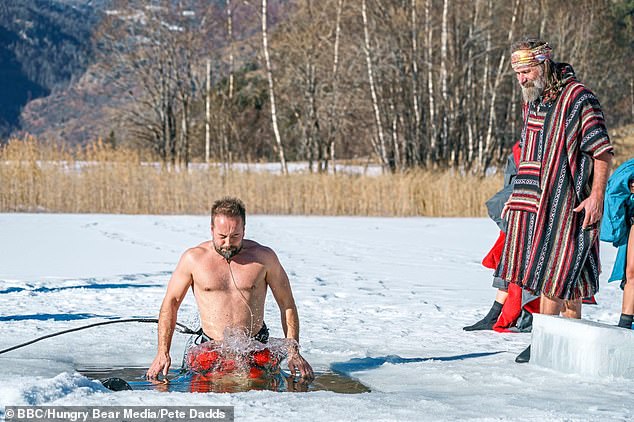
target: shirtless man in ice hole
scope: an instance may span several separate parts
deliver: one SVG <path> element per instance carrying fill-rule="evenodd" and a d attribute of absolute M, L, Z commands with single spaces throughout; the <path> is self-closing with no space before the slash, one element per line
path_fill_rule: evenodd
<path fill-rule="evenodd" d="M 147 373 L 148 379 L 156 379 L 161 372 L 166 378 L 171 364 L 170 349 L 179 308 L 189 288 L 193 288 L 200 316 L 202 330 L 207 340 L 223 341 L 225 328 L 232 327 L 244 329 L 255 339 L 268 338 L 268 330 L 263 320 L 266 294 L 269 286 L 280 310 L 282 327 L 286 338 L 295 340 L 288 349 L 288 366 L 293 376 L 299 375 L 303 380 L 311 380 L 315 377 L 312 368 L 298 351 L 299 333 L 299 319 L 288 277 L 273 250 L 256 242 L 244 238 L 246 213 L 243 202 L 235 198 L 224 198 L 213 203 L 211 217 L 211 229 L 212 239 L 185 251 L 172 275 L 160 310 L 158 330 L 158 352 Z"/>

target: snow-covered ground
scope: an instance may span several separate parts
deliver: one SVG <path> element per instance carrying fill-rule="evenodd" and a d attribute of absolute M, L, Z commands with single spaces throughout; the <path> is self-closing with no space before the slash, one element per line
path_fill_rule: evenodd
<path fill-rule="evenodd" d="M 223 172 L 229 169 L 233 171 L 252 173 L 260 173 L 281 174 L 282 170 L 281 165 L 275 162 L 257 162 L 253 163 L 245 162 L 239 162 L 233 163 L 227 168 L 224 163 L 217 162 L 207 163 L 194 162 L 189 164 L 188 171 L 207 171 L 211 168 L 217 169 Z M 354 174 L 368 176 L 377 176 L 383 174 L 383 168 L 379 165 L 368 161 L 366 164 L 345 164 L 335 163 L 336 172 L 340 174 Z M 39 167 L 46 167 L 61 168 L 69 172 L 80 172 L 86 168 L 98 165 L 103 164 L 95 161 L 35 161 Z M 311 173 L 309 162 L 294 161 L 287 163 L 287 168 L 290 173 Z M 159 162 L 142 162 L 142 166 L 154 167 L 158 170 L 162 169 L 163 164 Z M 328 173 L 332 174 L 335 172 L 332 165 L 328 168 Z M 487 173 L 491 174 L 496 172 L 497 168 L 492 168 Z M 318 171 L 315 164 L 312 171 Z"/>
<path fill-rule="evenodd" d="M 530 333 L 463 332 L 462 327 L 476 321 L 489 309 L 494 297 L 490 272 L 479 263 L 497 236 L 497 227 L 488 219 L 354 218 L 248 216 L 247 236 L 276 250 L 291 279 L 301 321 L 301 342 L 303 354 L 318 372 L 341 367 L 373 390 L 368 394 L 341 394 L 323 391 L 303 393 L 256 391 L 240 393 L 164 393 L 156 391 L 110 392 L 74 370 L 86 366 L 148 366 L 156 351 L 156 326 L 148 324 L 117 324 L 55 337 L 0 356 L 0 413 L 9 405 L 234 405 L 236 421 L 267 420 L 458 420 L 605 421 L 634 419 L 634 380 L 617 377 L 593 377 L 559 372 L 532 364 L 515 364 L 514 357 L 530 343 Z M 209 237 L 208 216 L 159 216 L 0 214 L 0 349 L 53 332 L 116 317 L 156 317 L 169 276 L 183 250 Z M 615 325 L 620 312 L 621 291 L 615 283 L 605 283 L 616 254 L 610 245 L 602 244 L 604 270 L 597 306 L 584 306 L 584 319 Z M 265 317 L 273 337 L 282 337 L 276 303 L 269 296 Z M 179 321 L 188 324 L 195 320 L 195 301 L 189 294 L 179 313 Z M 173 361 L 179 361 L 187 336 L 176 334 L 172 349 Z M 368 358 L 355 367 L 355 358 Z"/>

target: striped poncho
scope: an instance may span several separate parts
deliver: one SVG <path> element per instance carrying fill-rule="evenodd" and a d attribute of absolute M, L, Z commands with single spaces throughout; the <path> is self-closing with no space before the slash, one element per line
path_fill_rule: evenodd
<path fill-rule="evenodd" d="M 512 194 L 509 201 L 508 226 L 504 252 L 494 275 L 518 285 L 534 294 L 542 293 L 548 297 L 564 299 L 576 299 L 593 296 L 597 292 L 600 269 L 598 227 L 582 230 L 583 214 L 572 211 L 591 193 L 593 158 L 612 150 L 600 105 L 594 94 L 576 80 L 572 67 L 560 63 L 558 70 L 562 76 L 560 88 L 550 101 L 547 96 L 524 107 L 524 126 L 522 134 L 522 155 Z"/>

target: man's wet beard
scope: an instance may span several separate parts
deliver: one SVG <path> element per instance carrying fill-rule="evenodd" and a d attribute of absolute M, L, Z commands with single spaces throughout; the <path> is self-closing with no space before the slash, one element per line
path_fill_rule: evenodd
<path fill-rule="evenodd" d="M 528 81 L 523 85 L 521 86 L 522 94 L 524 101 L 528 103 L 535 101 L 540 97 L 544 90 L 546 84 L 542 75 L 539 78 L 533 81 Z"/>
<path fill-rule="evenodd" d="M 215 249 L 217 253 L 221 255 L 225 260 L 229 261 L 241 251 L 242 247 L 242 245 L 241 245 L 237 247 L 221 248 L 214 246 Z"/>

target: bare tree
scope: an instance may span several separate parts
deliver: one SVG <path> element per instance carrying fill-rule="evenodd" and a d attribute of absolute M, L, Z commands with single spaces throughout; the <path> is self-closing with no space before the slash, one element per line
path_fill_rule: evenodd
<path fill-rule="evenodd" d="M 160 155 L 165 163 L 187 165 L 190 160 L 190 143 L 193 120 L 192 106 L 199 98 L 201 80 L 197 75 L 199 66 L 197 53 L 205 37 L 205 16 L 190 11 L 181 4 L 175 5 L 168 1 L 150 7 L 141 2 L 121 2 L 103 22 L 97 34 L 97 39 L 109 59 L 103 62 L 108 72 L 114 75 L 113 82 L 127 87 L 132 100 L 128 108 L 119 111 L 130 127 L 130 131 L 142 142 L 152 146 Z"/>
<path fill-rule="evenodd" d="M 441 128 L 441 143 L 440 156 L 444 159 L 446 159 L 448 144 L 449 106 L 449 94 L 448 87 L 449 83 L 448 68 L 448 63 L 449 23 L 449 0 L 443 0 L 441 33 L 440 64 L 440 78 L 442 105 Z"/>
<path fill-rule="evenodd" d="M 210 158 L 211 136 L 211 116 L 210 112 L 211 102 L 211 60 L 207 59 L 206 63 L 205 82 L 205 162 L 209 164 Z"/>
<path fill-rule="evenodd" d="M 422 119 L 419 101 L 419 79 L 418 62 L 419 58 L 418 43 L 417 0 L 411 0 L 410 6 L 411 26 L 411 72 L 412 94 L 412 99 L 414 110 L 414 132 L 412 133 L 414 146 L 422 142 L 421 135 L 421 129 Z M 417 147 L 412 155 L 415 166 L 420 164 L 420 158 L 418 152 L 421 148 Z"/>
<path fill-rule="evenodd" d="M 519 134 L 519 92 L 509 64 L 509 44 L 517 35 L 532 34 L 548 39 L 554 46 L 557 60 L 571 61 L 583 81 L 599 94 L 610 118 L 619 109 L 618 119 L 631 119 L 634 112 L 634 86 L 629 68 L 622 71 L 622 57 L 632 58 L 630 8 L 624 1 L 594 0 L 572 3 L 559 0 L 534 2 L 479 0 L 319 0 L 293 0 L 282 2 L 260 0 L 216 2 L 215 25 L 184 14 L 173 1 L 161 0 L 149 7 L 137 1 L 136 7 L 123 4 L 118 15 L 109 16 L 102 42 L 110 46 L 112 70 L 133 95 L 132 107 L 123 114 L 137 138 L 154 147 L 168 163 L 188 162 L 193 154 L 230 163 L 234 154 L 244 160 L 263 158 L 280 161 L 283 173 L 287 171 L 287 160 L 308 160 L 311 170 L 326 171 L 338 160 L 352 157 L 377 160 L 388 171 L 402 171 L 417 166 L 456 167 L 479 174 L 502 161 Z M 207 34 L 206 27 L 221 28 L 221 36 Z M 202 132 L 205 143 L 191 143 Z M 210 70 L 204 70 L 207 59 Z"/>
<path fill-rule="evenodd" d="M 329 155 L 333 171 L 336 173 L 336 142 L 339 117 L 338 118 L 339 92 L 339 56 L 341 32 L 341 18 L 344 2 L 344 0 L 337 0 L 335 31 L 335 40 L 333 46 L 332 88 L 333 93 L 328 115 L 328 125 L 329 129 L 328 133 L 329 151 Z M 634 113 L 634 102 L 633 104 L 633 115 Z M 327 169 L 327 162 L 325 168 Z"/>
<path fill-rule="evenodd" d="M 428 166 L 437 159 L 437 131 L 435 95 L 435 88 L 433 70 L 434 45 L 433 38 L 434 33 L 433 29 L 431 12 L 432 6 L 432 0 L 426 0 L 425 5 L 425 32 L 427 35 L 426 45 L 427 81 L 428 107 L 429 122 L 427 134 L 430 140 L 430 153 L 427 157 L 426 162 Z"/>
<path fill-rule="evenodd" d="M 362 0 L 362 7 L 361 11 L 363 20 L 364 44 L 364 51 L 366 60 L 368 80 L 374 113 L 376 136 L 376 141 L 373 141 L 374 148 L 378 153 L 384 167 L 389 167 L 389 160 L 387 154 L 386 142 L 385 137 L 376 86 L 374 76 L 374 70 L 372 58 L 372 51 L 367 13 L 367 0 Z"/>
<path fill-rule="evenodd" d="M 288 174 L 288 169 L 285 156 L 285 150 L 281 140 L 277 119 L 277 110 L 275 98 L 275 90 L 270 58 L 268 43 L 267 14 L 267 0 L 261 0 L 262 44 L 262 48 L 266 69 L 267 81 L 268 79 L 270 105 L 271 109 L 271 120 L 281 167 L 284 175 Z"/>
<path fill-rule="evenodd" d="M 496 101 L 500 88 L 502 82 L 506 75 L 505 68 L 508 62 L 508 48 L 501 49 L 497 70 L 493 84 L 492 93 L 489 105 L 489 113 L 486 138 L 484 143 L 484 147 L 478 150 L 477 169 L 481 171 L 485 170 L 491 160 L 491 156 L 493 151 L 493 129 L 496 122 L 496 115 L 495 111 Z M 508 35 L 506 45 L 510 45 L 514 38 L 514 30 L 518 14 L 520 4 L 520 0 L 515 0 L 508 31 Z"/>
<path fill-rule="evenodd" d="M 227 92 L 227 96 L 224 109 L 228 111 L 225 115 L 225 123 L 222 137 L 223 141 L 223 150 L 224 154 L 223 161 L 229 169 L 232 159 L 231 152 L 232 124 L 234 104 L 235 78 L 235 62 L 233 20 L 233 7 L 232 0 L 226 0 L 227 33 L 229 57 L 229 78 Z"/>

